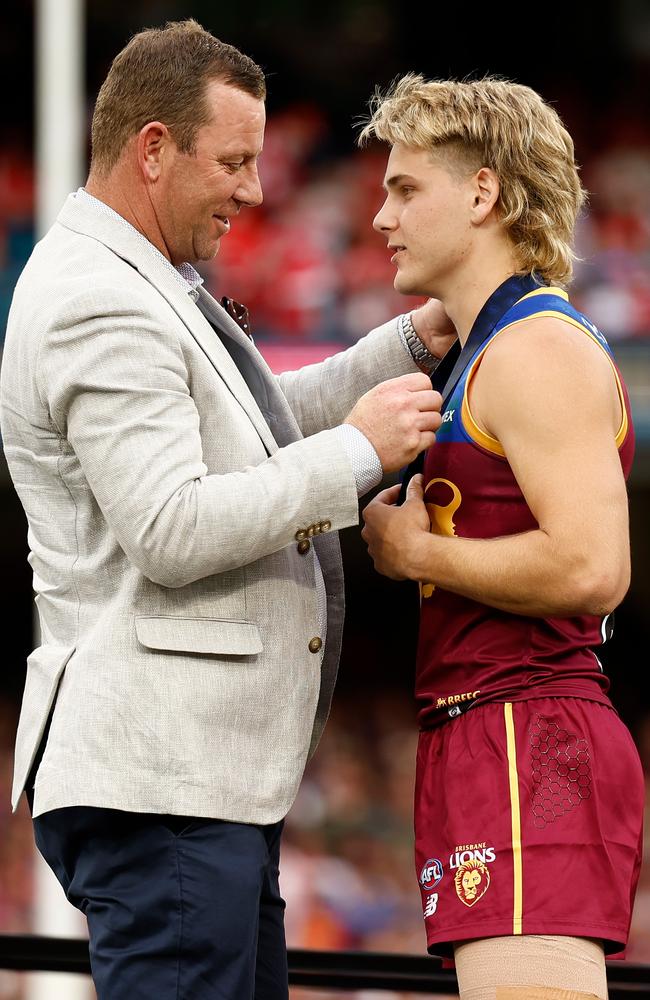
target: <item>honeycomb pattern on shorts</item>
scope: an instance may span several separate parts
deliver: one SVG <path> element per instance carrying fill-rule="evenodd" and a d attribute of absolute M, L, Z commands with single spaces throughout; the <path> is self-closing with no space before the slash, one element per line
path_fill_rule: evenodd
<path fill-rule="evenodd" d="M 530 729 L 530 737 L 532 768 L 532 808 L 534 816 L 534 826 L 541 829 L 568 813 L 591 795 L 591 768 L 589 747 L 586 740 L 564 729 L 551 719 L 538 714 Z"/>

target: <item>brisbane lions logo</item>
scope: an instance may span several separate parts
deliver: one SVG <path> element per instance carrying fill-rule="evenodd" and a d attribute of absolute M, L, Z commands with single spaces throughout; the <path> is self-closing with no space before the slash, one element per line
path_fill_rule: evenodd
<path fill-rule="evenodd" d="M 478 860 L 469 860 L 460 866 L 454 876 L 455 889 L 460 900 L 469 907 L 473 906 L 486 892 L 490 883 L 490 875 L 488 867 L 482 862 Z"/>
<path fill-rule="evenodd" d="M 431 523 L 431 532 L 447 537 L 456 536 L 455 524 L 453 519 L 454 515 L 462 503 L 462 496 L 457 486 L 449 480 L 441 478 L 434 478 L 427 483 L 424 491 L 425 503 Z M 422 599 L 430 598 L 434 592 L 435 586 L 429 583 L 420 584 Z M 431 502 L 434 499 L 442 502 Z"/>

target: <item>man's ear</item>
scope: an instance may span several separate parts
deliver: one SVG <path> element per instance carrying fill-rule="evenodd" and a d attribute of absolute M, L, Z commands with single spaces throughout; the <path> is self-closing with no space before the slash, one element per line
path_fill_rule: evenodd
<path fill-rule="evenodd" d="M 157 121 L 148 123 L 138 132 L 136 147 L 138 164 L 146 181 L 155 182 L 160 175 L 164 158 L 173 142 L 167 126 Z"/>
<path fill-rule="evenodd" d="M 493 210 L 499 197 L 500 185 L 497 175 L 491 168 L 483 167 L 472 178 L 472 193 L 473 199 L 470 218 L 473 224 L 480 225 L 484 222 Z"/>

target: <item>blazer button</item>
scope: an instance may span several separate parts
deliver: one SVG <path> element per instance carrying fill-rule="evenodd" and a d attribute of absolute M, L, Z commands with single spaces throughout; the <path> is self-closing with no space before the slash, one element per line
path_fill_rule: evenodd
<path fill-rule="evenodd" d="M 330 530 L 331 528 L 331 521 L 327 520 L 322 522 L 321 521 L 320 528 L 322 532 L 326 532 Z"/>
<path fill-rule="evenodd" d="M 310 549 L 311 545 L 310 541 L 307 539 L 302 539 L 298 542 L 297 549 L 299 554 L 303 555 L 307 553 Z"/>
<path fill-rule="evenodd" d="M 317 532 L 316 530 L 316 526 L 312 525 L 307 529 L 307 534 L 309 537 L 313 537 Z"/>
<path fill-rule="evenodd" d="M 322 641 L 320 637 L 315 637 L 310 640 L 308 645 L 309 651 L 314 654 L 319 652 L 322 647 Z"/>
<path fill-rule="evenodd" d="M 308 529 L 301 529 L 296 532 L 294 537 L 296 541 L 301 541 L 307 539 L 308 535 Z"/>

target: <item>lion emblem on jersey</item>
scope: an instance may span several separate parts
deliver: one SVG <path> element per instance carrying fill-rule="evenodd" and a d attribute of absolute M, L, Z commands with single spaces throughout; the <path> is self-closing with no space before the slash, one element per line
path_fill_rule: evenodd
<path fill-rule="evenodd" d="M 488 867 L 482 862 L 478 860 L 469 860 L 460 866 L 454 876 L 455 889 L 460 900 L 469 907 L 473 906 L 486 892 L 490 883 L 490 875 Z"/>
<path fill-rule="evenodd" d="M 427 483 L 424 491 L 425 503 L 429 516 L 431 525 L 430 529 L 432 533 L 448 537 L 456 536 L 455 524 L 453 520 L 454 515 L 462 503 L 462 496 L 457 486 L 449 480 L 442 478 L 434 478 Z M 440 504 L 427 502 L 427 495 L 430 488 L 442 483 L 446 489 L 440 499 L 444 499 L 446 492 L 451 491 L 451 499 L 447 499 L 447 504 Z M 421 599 L 431 598 L 436 586 L 427 582 L 420 585 Z"/>

